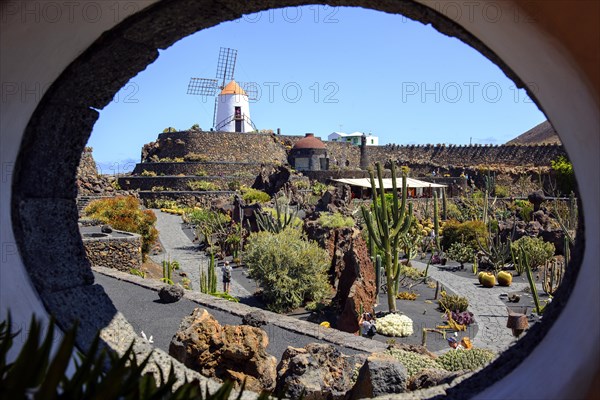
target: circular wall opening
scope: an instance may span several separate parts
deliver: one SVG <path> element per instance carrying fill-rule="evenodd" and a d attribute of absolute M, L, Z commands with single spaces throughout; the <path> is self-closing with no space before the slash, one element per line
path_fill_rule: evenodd
<path fill-rule="evenodd" d="M 224 7 L 182 1 L 156 3 L 135 14 L 104 34 L 68 67 L 52 85 L 39 104 L 26 129 L 14 173 L 12 207 L 13 227 L 21 255 L 34 285 L 49 312 L 55 316 L 62 327 L 68 327 L 76 318 L 82 322 L 78 344 L 85 346 L 94 333 L 109 323 L 115 312 L 105 294 L 92 284 L 93 278 L 77 229 L 75 173 L 79 158 L 98 115 L 96 109 L 102 109 L 128 80 L 157 58 L 157 51 L 194 32 L 221 22 L 238 18 L 243 14 L 265 10 L 273 6 L 268 2 L 231 2 Z M 548 351 L 547 347 L 557 342 L 556 334 L 548 342 L 543 336 L 551 330 L 576 282 L 576 273 L 567 277 L 559 297 L 560 301 L 553 302 L 544 321 L 491 365 L 448 391 L 450 396 L 463 397 L 477 393 L 514 370 L 541 341 L 550 343 L 541 350 L 536 349 L 531 358 L 534 364 L 543 364 L 544 356 L 535 353 Z M 497 65 L 520 87 L 525 86 L 515 73 L 497 55 L 460 25 L 440 13 L 418 3 L 375 3 L 347 1 L 335 5 L 362 6 L 385 12 L 401 14 L 424 23 L 430 23 L 442 33 L 459 38 L 479 51 Z M 597 194 L 582 190 L 583 201 L 582 214 L 595 219 L 597 213 L 589 209 Z M 578 240 L 573 265 L 582 263 L 584 240 Z M 300 5 L 301 1 L 288 1 L 277 6 Z M 530 96 L 543 110 L 545 105 L 530 92 Z M 576 171 L 583 170 L 583 160 L 575 164 Z M 568 120 L 557 125 L 559 132 L 568 124 Z M 582 264 L 586 270 L 591 268 L 590 262 Z M 565 140 L 567 151 L 573 141 Z"/>

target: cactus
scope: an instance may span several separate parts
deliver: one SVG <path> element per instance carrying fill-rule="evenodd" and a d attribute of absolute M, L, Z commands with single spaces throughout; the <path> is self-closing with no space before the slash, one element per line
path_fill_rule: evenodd
<path fill-rule="evenodd" d="M 439 218 L 438 199 L 437 192 L 434 192 L 434 224 L 435 244 L 436 250 L 438 251 L 440 250 L 440 246 L 439 225 Z"/>
<path fill-rule="evenodd" d="M 564 263 L 556 260 L 546 262 L 543 272 L 542 286 L 544 291 L 550 296 L 553 296 L 556 291 L 560 285 L 562 281 L 564 273 L 565 265 Z"/>
<path fill-rule="evenodd" d="M 265 213 L 254 211 L 258 227 L 261 231 L 267 231 L 273 233 L 278 233 L 280 232 L 293 223 L 297 215 L 297 209 L 290 213 L 289 204 L 286 204 L 285 211 L 281 210 L 279 203 L 276 198 L 274 202 L 275 205 L 276 217 Z"/>
<path fill-rule="evenodd" d="M 400 271 L 398 256 L 400 246 L 399 242 L 402 234 L 407 233 L 412 221 L 412 204 L 408 204 L 408 211 L 406 205 L 407 190 L 406 175 L 402 175 L 402 196 L 400 205 L 396 181 L 396 174 L 395 163 L 391 162 L 391 170 L 393 190 L 392 207 L 388 211 L 383 182 L 383 174 L 380 162 L 376 163 L 379 190 L 376 186 L 373 171 L 369 171 L 374 212 L 372 214 L 363 204 L 361 208 L 362 214 L 368 230 L 370 238 L 374 241 L 376 246 L 384 252 L 384 262 L 388 292 L 388 307 L 391 312 L 396 311 L 396 301 L 397 287 Z"/>
<path fill-rule="evenodd" d="M 163 278 L 160 280 L 167 284 L 171 285 L 175 284 L 174 283 L 171 278 L 171 270 L 172 270 L 171 266 L 171 262 L 163 259 L 162 263 L 163 273 Z"/>
<path fill-rule="evenodd" d="M 217 278 L 215 268 L 215 258 L 213 253 L 211 253 L 209 261 L 208 272 L 205 272 L 204 267 L 203 269 L 201 264 L 200 268 L 201 270 L 200 279 L 200 292 L 208 294 L 212 294 L 217 292 Z"/>
<path fill-rule="evenodd" d="M 445 188 L 442 188 L 442 218 L 444 221 L 447 220 L 447 198 Z"/>
<path fill-rule="evenodd" d="M 525 270 L 530 287 L 531 293 L 533 297 L 536 309 L 537 314 L 540 315 L 543 313 L 544 307 L 541 306 L 537 290 L 531 269 L 529 265 L 527 254 L 525 250 L 521 247 L 517 250 L 519 253 L 517 258 L 517 262 L 521 264 L 521 268 Z"/>
<path fill-rule="evenodd" d="M 210 258 L 210 260 L 208 270 L 208 282 L 207 280 L 208 285 L 207 290 L 208 288 L 208 293 L 213 293 L 217 292 L 217 278 L 215 270 L 215 259 L 214 254 L 211 253 Z"/>
<path fill-rule="evenodd" d="M 378 297 L 380 291 L 381 285 L 381 271 L 382 259 L 380 255 L 376 255 L 375 260 L 375 274 L 376 290 L 376 294 Z"/>
<path fill-rule="evenodd" d="M 482 245 L 479 240 L 477 241 L 480 251 L 485 254 L 493 265 L 494 273 L 497 274 L 502 268 L 508 259 L 513 255 L 513 263 L 515 258 L 512 252 L 511 245 L 511 241 L 509 238 L 506 242 L 502 242 L 499 234 L 494 236 L 490 230 L 490 232 L 486 239 L 486 246 Z M 516 271 L 520 274 L 524 271 Z"/>

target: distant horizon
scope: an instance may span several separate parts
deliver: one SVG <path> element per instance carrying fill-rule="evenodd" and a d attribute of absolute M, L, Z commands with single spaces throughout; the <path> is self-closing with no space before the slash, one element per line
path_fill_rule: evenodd
<path fill-rule="evenodd" d="M 258 99 L 250 102 L 251 117 L 259 130 L 281 128 L 283 135 L 304 135 L 308 131 L 325 140 L 331 132 L 364 132 L 379 136 L 379 144 L 504 144 L 547 119 L 522 89 L 517 89 L 498 67 L 475 50 L 457 39 L 445 36 L 430 26 L 397 15 L 351 7 L 306 6 L 271 10 L 245 16 L 238 20 L 222 23 L 184 38 L 160 53 L 159 58 L 122 87 L 111 103 L 101 110 L 88 144 L 94 148 L 94 157 L 99 165 L 117 165 L 119 173 L 127 163 L 137 160 L 143 145 L 152 141 L 168 126 L 184 131 L 197 123 L 206 132 L 212 127 L 214 98 L 186 95 L 189 78 L 214 78 L 220 46 L 238 49 L 234 80 L 255 83 L 259 92 Z M 532 91 L 537 92 L 535 82 L 526 82 Z"/>

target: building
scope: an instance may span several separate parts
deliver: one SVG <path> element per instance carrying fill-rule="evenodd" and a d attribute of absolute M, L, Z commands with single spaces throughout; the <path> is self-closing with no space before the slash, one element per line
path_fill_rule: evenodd
<path fill-rule="evenodd" d="M 312 133 L 307 133 L 304 138 L 300 139 L 291 149 L 288 157 L 288 161 L 293 168 L 297 171 L 321 171 L 328 170 L 329 164 L 326 147 L 324 143 Z"/>
<path fill-rule="evenodd" d="M 220 92 L 217 99 L 217 110 L 215 130 L 219 131 L 228 132 L 248 133 L 257 130 L 250 118 L 249 101 L 247 93 L 232 79 Z"/>
<path fill-rule="evenodd" d="M 361 132 L 355 132 L 348 134 L 341 132 L 332 132 L 328 137 L 328 141 L 337 142 L 348 142 L 353 145 L 360 146 L 361 144 L 361 138 L 364 134 L 367 138 L 366 145 L 369 146 L 378 146 L 378 142 L 379 138 L 371 134 L 372 133 L 365 134 Z"/>

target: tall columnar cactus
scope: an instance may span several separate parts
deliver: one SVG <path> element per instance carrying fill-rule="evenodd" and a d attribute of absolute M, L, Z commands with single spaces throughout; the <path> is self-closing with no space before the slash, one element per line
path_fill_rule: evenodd
<path fill-rule="evenodd" d="M 201 268 L 200 281 L 200 289 L 202 293 L 212 294 L 217 292 L 217 279 L 215 267 L 215 258 L 213 253 L 211 253 L 210 256 L 208 269 L 207 273 L 204 269 L 201 263 L 200 270 Z"/>
<path fill-rule="evenodd" d="M 444 221 L 448 219 L 447 216 L 447 197 L 445 188 L 442 188 L 442 218 Z"/>
<path fill-rule="evenodd" d="M 381 286 L 381 273 L 382 259 L 380 255 L 376 255 L 375 260 L 375 274 L 376 292 L 377 296 L 379 295 Z"/>
<path fill-rule="evenodd" d="M 216 266 L 214 254 L 212 253 L 211 253 L 208 273 L 209 293 L 213 293 L 217 292 L 217 277 L 215 269 Z"/>
<path fill-rule="evenodd" d="M 373 171 L 369 171 L 370 177 L 373 205 L 373 214 L 363 205 L 361 209 L 369 234 L 375 244 L 384 254 L 384 269 L 385 267 L 389 311 L 396 311 L 395 301 L 400 271 L 400 266 L 398 261 L 401 235 L 407 233 L 412 221 L 412 204 L 406 205 L 407 190 L 406 175 L 402 176 L 402 191 L 400 204 L 396 181 L 396 174 L 395 163 L 391 162 L 392 188 L 392 208 L 388 210 L 383 181 L 382 164 L 376 163 L 379 188 L 376 187 Z"/>
<path fill-rule="evenodd" d="M 163 274 L 163 278 L 160 280 L 167 284 L 172 285 L 173 283 L 171 273 L 172 269 L 171 264 L 171 262 L 163 259 L 162 264 Z"/>
<path fill-rule="evenodd" d="M 542 284 L 543 289 L 549 296 L 553 296 L 556 291 L 559 287 L 562 282 L 563 277 L 564 273 L 565 264 L 563 262 L 555 260 L 547 261 L 543 271 L 543 275 Z"/>
<path fill-rule="evenodd" d="M 537 314 L 540 315 L 543 313 L 544 307 L 541 306 L 536 286 L 531 269 L 528 260 L 527 253 L 521 246 L 518 250 L 518 256 L 516 261 L 520 264 L 520 268 L 525 269 L 530 288 L 534 301 L 536 309 Z"/>
<path fill-rule="evenodd" d="M 437 251 L 440 251 L 440 245 L 439 226 L 439 216 L 438 203 L 438 199 L 437 192 L 434 192 L 434 228 L 435 242 L 435 246 Z"/>

